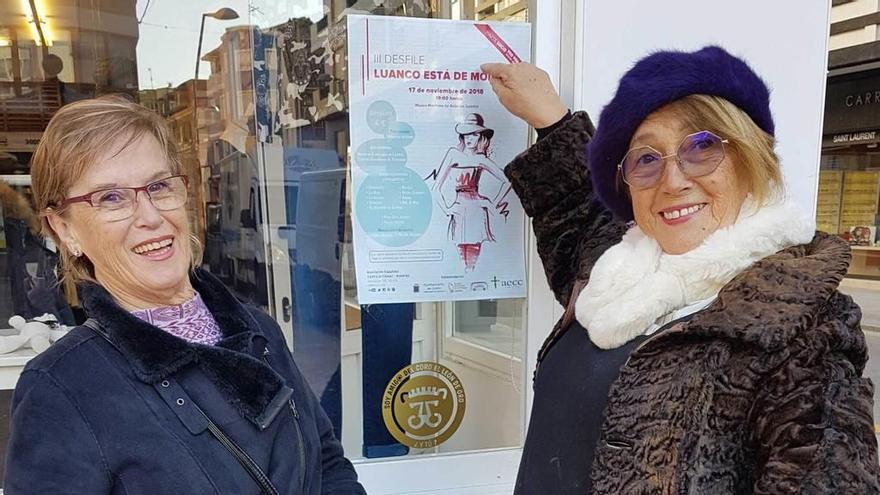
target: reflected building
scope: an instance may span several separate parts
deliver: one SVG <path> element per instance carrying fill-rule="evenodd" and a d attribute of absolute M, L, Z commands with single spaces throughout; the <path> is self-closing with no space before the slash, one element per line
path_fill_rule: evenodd
<path fill-rule="evenodd" d="M 299 365 L 327 412 L 349 455 L 377 458 L 407 454 L 408 449 L 387 436 L 378 401 L 392 374 L 412 361 L 437 361 L 451 367 L 450 354 L 481 364 L 480 370 L 461 370 L 468 385 L 470 418 L 456 438 L 435 452 L 453 452 L 521 445 L 522 393 L 500 378 L 521 372 L 525 300 L 383 305 L 369 308 L 358 305 L 353 260 L 351 205 L 346 23 L 349 13 L 439 19 L 526 20 L 526 2 L 513 0 L 383 0 L 336 0 L 225 2 L 242 17 L 231 23 L 207 22 L 201 49 L 197 51 L 198 17 L 220 6 L 209 2 L 0 0 L 0 173 L 22 173 L 15 193 L 27 196 L 27 165 L 49 119 L 63 104 L 107 93 L 126 93 L 168 121 L 188 176 L 192 177 L 195 232 L 205 241 L 204 266 L 223 280 L 239 297 L 269 309 L 291 344 Z M 8 284 L 0 284 L 0 310 L 17 311 L 20 273 L 7 275 Z M 141 68 L 153 66 L 169 86 L 153 87 L 152 69 L 145 89 L 138 87 L 136 49 L 140 41 Z M 0 276 L 11 266 L 32 267 L 39 244 L 18 258 L 0 256 Z M 202 80 L 191 80 L 192 55 L 199 51 L 202 62 Z M 26 226 L 23 215 L 5 215 L 6 227 Z M 178 70 L 165 71 L 154 57 Z M 470 341 L 492 352 L 473 351 Z M 158 54 L 170 44 L 181 49 Z"/>
<path fill-rule="evenodd" d="M 204 242 L 203 234 L 205 222 L 202 163 L 206 163 L 208 137 L 198 130 L 208 128 L 220 118 L 207 93 L 207 81 L 191 79 L 175 87 L 142 90 L 138 92 L 138 102 L 154 111 L 166 119 L 177 146 L 183 171 L 190 179 L 190 193 L 193 200 L 193 224 L 196 232 Z"/>
<path fill-rule="evenodd" d="M 465 18 L 473 18 L 477 20 L 498 21 L 528 21 L 527 14 L 528 1 L 522 0 L 491 0 L 480 2 L 464 2 L 463 5 Z"/>
<path fill-rule="evenodd" d="M 170 113 L 165 106 L 169 100 L 166 95 L 169 92 L 174 90 L 170 87 L 166 87 L 153 89 L 143 89 L 138 92 L 138 102 L 147 108 L 161 115 L 166 115 Z"/>
<path fill-rule="evenodd" d="M 32 1 L 4 1 L 0 14 L 0 164 L 2 173 L 27 173 L 29 160 L 48 121 L 63 104 L 106 93 L 125 93 L 134 96 L 137 90 L 136 48 L 138 33 L 134 2 L 119 0 L 96 0 L 85 5 L 75 0 L 36 0 Z"/>
<path fill-rule="evenodd" d="M 264 306 L 268 306 L 268 287 L 266 275 L 266 248 L 259 224 L 260 214 L 260 174 L 256 157 L 257 144 L 254 119 L 253 51 L 251 47 L 252 26 L 236 26 L 225 29 L 217 47 L 205 53 L 201 58 L 210 65 L 210 75 L 205 84 L 205 97 L 211 116 L 200 121 L 198 131 L 200 145 L 199 154 L 205 188 L 206 231 L 205 236 L 205 267 L 225 281 L 243 298 Z"/>

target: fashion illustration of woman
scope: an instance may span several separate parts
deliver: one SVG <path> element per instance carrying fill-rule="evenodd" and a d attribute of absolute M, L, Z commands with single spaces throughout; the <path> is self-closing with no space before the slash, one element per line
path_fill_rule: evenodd
<path fill-rule="evenodd" d="M 455 129 L 459 136 L 458 146 L 449 148 L 442 161 L 432 190 L 437 204 L 449 218 L 448 238 L 457 245 L 459 254 L 467 272 L 473 271 L 478 260 L 483 242 L 495 242 L 492 230 L 493 217 L 506 216 L 503 200 L 510 189 L 510 185 L 499 166 L 488 155 L 494 131 L 484 126 L 484 119 L 479 113 L 468 114 L 465 120 L 456 124 Z"/>

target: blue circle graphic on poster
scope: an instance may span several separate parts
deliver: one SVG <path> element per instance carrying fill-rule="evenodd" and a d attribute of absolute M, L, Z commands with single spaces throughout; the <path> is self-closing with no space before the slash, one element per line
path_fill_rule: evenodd
<path fill-rule="evenodd" d="M 383 100 L 379 100 L 372 103 L 367 109 L 366 116 L 367 124 L 373 132 L 384 135 L 391 124 L 396 122 L 397 119 L 395 110 L 391 103 Z"/>
<path fill-rule="evenodd" d="M 405 168 L 380 174 L 371 174 L 364 179 L 357 193 L 359 199 L 356 205 L 355 215 L 362 229 L 377 242 L 389 247 L 400 247 L 410 244 L 426 233 L 431 218 L 433 205 L 430 190 L 422 179 L 413 171 Z"/>
<path fill-rule="evenodd" d="M 389 125 L 387 132 L 386 139 L 395 146 L 404 147 L 410 145 L 413 141 L 415 137 L 415 132 L 413 128 L 410 124 L 403 122 L 394 122 Z"/>

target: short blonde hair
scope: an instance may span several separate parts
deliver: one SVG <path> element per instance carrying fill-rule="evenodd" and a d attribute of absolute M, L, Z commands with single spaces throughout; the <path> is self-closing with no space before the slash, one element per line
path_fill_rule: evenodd
<path fill-rule="evenodd" d="M 71 187 L 101 158 L 112 152 L 119 153 L 143 136 L 148 135 L 156 139 L 163 151 L 173 174 L 180 174 L 182 169 L 176 145 L 166 122 L 158 114 L 119 95 L 106 95 L 98 98 L 83 100 L 64 106 L 54 115 L 44 132 L 33 156 L 31 169 L 32 187 L 37 209 L 42 215 L 41 223 L 43 234 L 52 237 L 59 250 L 61 277 L 70 294 L 76 284 L 82 281 L 94 281 L 94 266 L 85 256 L 74 257 L 48 223 L 45 213 L 52 209 L 62 215 L 66 212 L 57 208 L 68 195 Z M 191 270 L 200 264 L 203 251 L 199 239 L 191 233 L 193 227 L 189 226 Z"/>
<path fill-rule="evenodd" d="M 674 112 L 691 132 L 707 130 L 729 141 L 726 147 L 737 160 L 736 175 L 759 207 L 782 199 L 784 195 L 784 186 L 783 177 L 778 156 L 775 152 L 775 138 L 764 131 L 742 110 L 728 100 L 715 96 L 694 94 L 675 101 L 664 107 Z"/>

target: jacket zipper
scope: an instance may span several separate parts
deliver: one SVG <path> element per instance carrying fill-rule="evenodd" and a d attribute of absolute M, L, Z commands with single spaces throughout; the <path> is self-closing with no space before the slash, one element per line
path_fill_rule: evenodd
<path fill-rule="evenodd" d="M 278 491 L 272 484 L 268 477 L 251 457 L 239 446 L 222 431 L 207 415 L 199 406 L 193 403 L 197 410 L 201 413 L 208 423 L 208 430 L 227 450 L 240 464 L 260 487 L 262 493 L 269 495 L 279 495 Z"/>
<path fill-rule="evenodd" d="M 294 417 L 294 427 L 298 442 L 298 457 L 300 470 L 299 479 L 300 492 L 304 492 L 304 482 L 306 463 L 304 443 L 304 439 L 299 421 L 300 416 L 292 395 L 288 402 L 289 407 Z M 270 358 L 269 360 L 270 352 L 268 346 L 263 350 L 263 361 L 271 368 Z"/>

